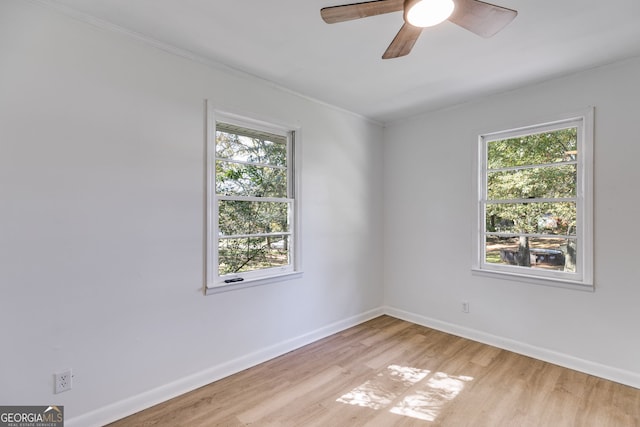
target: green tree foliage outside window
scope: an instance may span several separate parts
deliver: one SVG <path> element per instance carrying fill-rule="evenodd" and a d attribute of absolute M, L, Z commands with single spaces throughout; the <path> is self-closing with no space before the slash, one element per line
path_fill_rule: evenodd
<path fill-rule="evenodd" d="M 215 144 L 215 183 L 217 222 L 218 274 L 222 276 L 285 266 L 291 263 L 290 251 L 292 231 L 291 223 L 293 204 L 290 197 L 291 189 L 288 137 L 222 123 L 216 123 Z"/>
<path fill-rule="evenodd" d="M 567 128 L 517 137 L 490 141 L 486 145 L 486 161 L 485 244 L 485 263 L 507 264 L 525 267 L 574 272 L 576 267 L 577 183 L 577 162 L 578 156 L 577 127 Z"/>

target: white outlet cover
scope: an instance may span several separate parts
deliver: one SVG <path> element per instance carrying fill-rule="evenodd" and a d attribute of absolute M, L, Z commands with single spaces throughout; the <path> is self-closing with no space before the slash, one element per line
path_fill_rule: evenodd
<path fill-rule="evenodd" d="M 70 390 L 72 387 L 72 381 L 73 377 L 71 368 L 66 370 L 61 371 L 54 374 L 54 386 L 55 390 L 54 390 L 56 394 L 66 391 Z"/>

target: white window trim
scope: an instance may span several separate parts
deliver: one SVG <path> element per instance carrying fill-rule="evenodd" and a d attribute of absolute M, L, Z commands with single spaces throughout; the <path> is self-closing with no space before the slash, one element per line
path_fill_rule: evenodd
<path fill-rule="evenodd" d="M 540 124 L 516 127 L 509 130 L 486 132 L 479 136 L 474 162 L 474 206 L 475 216 L 473 226 L 472 274 L 542 285 L 594 292 L 593 267 L 593 176 L 594 108 L 590 107 L 582 111 L 575 113 L 555 116 L 548 120 L 541 120 Z M 577 237 L 579 245 L 577 264 L 578 270 L 576 274 L 532 269 L 526 270 L 521 267 L 485 263 L 484 254 L 485 246 L 484 239 L 485 217 L 483 199 L 486 193 L 486 143 L 489 141 L 542 132 L 546 129 L 554 129 L 573 122 L 579 122 L 578 132 L 582 137 L 578 139 L 578 176 L 576 200 L 578 213 L 577 222 Z"/>
<path fill-rule="evenodd" d="M 204 294 L 208 295 L 293 279 L 297 278 L 302 276 L 300 209 L 300 173 L 301 155 L 300 151 L 301 131 L 299 127 L 250 118 L 236 114 L 215 110 L 207 100 L 206 105 L 206 160 L 206 222 L 205 277 Z M 216 150 L 215 143 L 216 125 L 218 121 L 251 129 L 258 129 L 278 135 L 286 136 L 289 140 L 288 149 L 288 155 L 293 161 L 289 168 L 293 170 L 290 176 L 290 183 L 293 193 L 291 197 L 293 206 L 291 253 L 292 260 L 291 265 L 238 274 L 243 280 L 238 282 L 226 283 L 218 276 L 218 267 L 216 241 L 215 236 L 218 228 L 216 210 L 217 203 L 215 173 Z"/>

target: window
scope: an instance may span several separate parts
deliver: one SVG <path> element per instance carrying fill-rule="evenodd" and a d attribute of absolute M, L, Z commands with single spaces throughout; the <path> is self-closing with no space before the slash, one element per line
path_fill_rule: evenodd
<path fill-rule="evenodd" d="M 210 113 L 208 137 L 208 223 L 207 280 L 206 293 L 246 287 L 289 276 L 299 272 L 298 248 L 295 151 L 295 132 L 290 129 L 226 114 Z"/>
<path fill-rule="evenodd" d="M 479 139 L 478 172 L 477 229 L 474 260 L 474 271 L 538 283 L 592 290 L 592 167 L 593 113 L 591 109 L 585 113 L 538 125 L 481 135 Z"/>

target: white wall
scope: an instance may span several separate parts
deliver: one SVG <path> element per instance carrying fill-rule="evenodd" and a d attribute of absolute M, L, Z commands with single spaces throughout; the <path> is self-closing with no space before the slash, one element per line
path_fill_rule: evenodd
<path fill-rule="evenodd" d="M 253 78 L 175 56 L 130 37 L 85 24 L 38 5 L 20 0 L 1 0 L 0 5 L 0 248 L 1 404 L 64 404 L 69 426 L 99 424 L 347 326 L 379 313 L 383 302 L 382 269 L 382 128 L 357 116 L 313 102 Z M 203 297 L 204 195 L 204 100 L 208 98 L 220 109 L 302 127 L 302 181 L 303 279 Z M 74 390 L 54 396 L 52 372 L 69 367 L 74 370 Z"/>
<path fill-rule="evenodd" d="M 495 96 L 457 107 L 404 120 L 387 127 L 385 137 L 385 298 L 392 314 L 587 371 L 640 387 L 640 309 L 640 289 L 638 276 L 640 229 L 637 225 L 640 203 L 636 196 L 640 173 L 640 139 L 638 129 L 640 89 L 640 59 L 634 59 Z M 473 215 L 472 165 L 478 134 L 537 122 L 552 115 L 578 111 L 595 105 L 595 293 L 588 293 L 471 275 L 471 242 Z M 471 312 L 463 315 L 460 303 L 469 300 Z"/>

